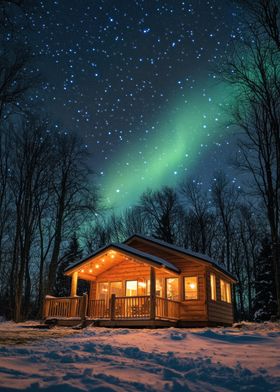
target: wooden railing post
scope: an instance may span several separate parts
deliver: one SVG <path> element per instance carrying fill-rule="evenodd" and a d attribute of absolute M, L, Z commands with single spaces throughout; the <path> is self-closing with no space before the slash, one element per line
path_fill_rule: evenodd
<path fill-rule="evenodd" d="M 86 293 L 84 293 L 82 299 L 80 313 L 81 320 L 85 320 L 87 315 L 88 303 L 88 294 Z"/>
<path fill-rule="evenodd" d="M 155 271 L 154 267 L 151 267 L 150 270 L 150 318 L 151 320 L 155 320 L 156 314 L 156 280 Z"/>
<path fill-rule="evenodd" d="M 113 320 L 115 319 L 115 309 L 116 299 L 116 295 L 114 294 L 111 295 L 110 306 L 110 319 Z"/>
<path fill-rule="evenodd" d="M 48 317 L 49 313 L 50 301 L 47 297 L 48 296 L 45 296 L 43 306 L 43 319 L 46 319 Z"/>
<path fill-rule="evenodd" d="M 70 300 L 70 317 L 76 317 L 77 313 L 77 309 L 79 298 L 77 297 L 75 298 L 71 297 Z"/>

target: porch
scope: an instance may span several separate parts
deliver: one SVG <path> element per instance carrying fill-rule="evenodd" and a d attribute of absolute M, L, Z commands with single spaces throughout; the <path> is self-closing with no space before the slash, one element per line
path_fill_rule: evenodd
<path fill-rule="evenodd" d="M 176 323 L 180 316 L 180 309 L 178 279 L 179 269 L 167 261 L 123 245 L 111 245 L 99 250 L 89 257 L 68 268 L 65 272 L 71 279 L 71 293 L 70 297 L 61 298 L 46 296 L 44 306 L 44 320 L 52 319 L 73 321 L 93 321 L 99 325 L 155 325 L 155 323 Z M 77 296 L 78 279 L 84 280 L 90 283 L 89 295 Z"/>
<path fill-rule="evenodd" d="M 153 299 L 151 295 L 123 297 L 116 297 L 113 293 L 109 301 L 98 299 L 89 300 L 87 293 L 82 296 L 68 297 L 61 298 L 57 297 L 46 296 L 44 304 L 44 312 L 43 317 L 45 321 L 56 320 L 61 324 L 73 325 L 83 322 L 93 322 L 99 326 L 164 326 L 175 325 L 179 318 L 180 314 L 180 302 L 160 297 L 156 297 Z"/>

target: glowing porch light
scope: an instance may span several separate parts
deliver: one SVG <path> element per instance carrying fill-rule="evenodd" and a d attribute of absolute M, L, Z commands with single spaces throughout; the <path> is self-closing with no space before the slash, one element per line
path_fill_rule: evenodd
<path fill-rule="evenodd" d="M 81 272 L 84 273 L 84 269 L 81 269 Z"/>
<path fill-rule="evenodd" d="M 89 272 L 92 273 L 94 271 L 91 269 L 89 269 Z"/>
<path fill-rule="evenodd" d="M 99 264 L 96 264 L 95 267 L 97 270 L 99 268 Z"/>

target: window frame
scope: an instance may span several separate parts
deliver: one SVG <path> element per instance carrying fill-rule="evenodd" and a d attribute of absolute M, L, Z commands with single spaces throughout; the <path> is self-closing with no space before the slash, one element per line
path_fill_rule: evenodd
<path fill-rule="evenodd" d="M 199 300 L 199 290 L 198 286 L 199 276 L 197 275 L 189 275 L 187 276 L 183 276 L 183 301 L 195 301 Z M 195 278 L 196 280 L 196 298 L 187 298 L 186 295 L 186 279 L 188 279 L 189 278 Z"/>
<path fill-rule="evenodd" d="M 103 281 L 99 282 L 95 282 L 97 283 L 96 292 L 96 297 L 98 300 L 102 300 L 106 301 L 109 300 L 110 296 L 110 282 L 108 281 Z M 100 292 L 101 294 L 100 285 L 103 285 L 101 284 L 106 284 L 108 285 L 107 292 L 107 298 L 100 298 Z"/>
<path fill-rule="evenodd" d="M 123 296 L 123 281 L 121 280 L 116 281 L 118 280 L 114 281 L 109 281 L 109 296 L 111 299 L 112 291 L 112 287 L 111 289 L 112 284 L 116 283 L 120 283 L 121 285 L 121 292 L 122 292 L 121 296 Z"/>
<path fill-rule="evenodd" d="M 164 286 L 165 292 L 165 298 L 168 299 L 172 300 L 170 301 L 175 301 L 179 302 L 180 300 L 180 290 L 179 277 L 177 276 L 173 277 L 166 277 L 165 280 L 165 288 Z M 171 279 L 176 279 L 177 281 L 177 299 L 169 298 L 168 298 L 167 293 L 167 288 L 168 280 Z"/>
<path fill-rule="evenodd" d="M 232 296 L 231 284 L 225 280 L 221 278 L 220 279 L 220 293 L 221 301 L 225 303 L 231 304 L 232 302 L 232 301 L 231 294 Z M 225 296 L 223 296 L 222 287 L 223 284 L 224 286 L 224 292 Z"/>
<path fill-rule="evenodd" d="M 129 280 L 125 280 L 125 297 L 131 297 L 138 296 L 138 280 L 136 279 L 127 279 Z M 127 283 L 129 282 L 136 282 L 136 295 L 130 296 L 127 295 Z"/>
<path fill-rule="evenodd" d="M 217 281 L 216 274 L 212 272 L 210 272 L 210 297 L 211 301 L 217 301 Z M 212 280 L 213 277 L 213 282 Z"/>

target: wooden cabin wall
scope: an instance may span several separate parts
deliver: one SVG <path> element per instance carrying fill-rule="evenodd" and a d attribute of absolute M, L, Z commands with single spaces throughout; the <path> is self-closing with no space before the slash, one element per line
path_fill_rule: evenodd
<path fill-rule="evenodd" d="M 234 320 L 233 315 L 233 304 L 221 301 L 220 284 L 220 278 L 225 281 L 232 284 L 228 278 L 223 274 L 206 264 L 198 261 L 190 256 L 180 254 L 168 249 L 161 248 L 157 245 L 147 243 L 147 242 L 134 239 L 129 245 L 144 252 L 157 256 L 169 261 L 180 269 L 181 273 L 179 277 L 179 293 L 181 305 L 180 310 L 180 318 L 181 322 L 207 322 L 219 324 L 232 324 Z M 96 282 L 109 281 L 123 281 L 123 295 L 125 295 L 125 286 L 124 282 L 127 280 L 134 280 L 142 278 L 149 279 L 150 275 L 150 266 L 136 261 L 126 260 L 101 274 L 97 277 L 96 281 L 91 283 L 90 298 L 96 298 Z M 198 276 L 198 300 L 184 300 L 184 276 Z M 217 301 L 211 301 L 210 273 L 215 273 L 216 281 Z M 170 274 L 163 270 L 156 269 L 156 277 L 160 278 L 175 277 L 179 275 Z"/>
<path fill-rule="evenodd" d="M 123 296 L 125 296 L 125 281 L 130 280 L 137 280 L 142 278 L 146 279 L 150 279 L 150 266 L 146 264 L 137 261 L 131 260 L 125 260 L 99 275 L 94 282 L 91 283 L 90 296 L 91 299 L 96 299 L 96 287 L 97 283 L 102 282 L 110 282 L 123 281 Z M 156 269 L 156 278 L 178 277 L 174 275 L 169 273 L 162 269 Z"/>
<path fill-rule="evenodd" d="M 216 323 L 225 324 L 229 324 L 231 325 L 234 321 L 233 306 L 232 302 L 228 303 L 221 300 L 220 279 L 222 279 L 226 282 L 231 284 L 231 298 L 232 296 L 232 283 L 223 274 L 218 272 L 212 268 L 208 268 L 206 275 L 207 292 L 208 300 L 208 317 L 209 321 Z M 216 277 L 216 286 L 217 300 L 215 301 L 211 300 L 211 295 L 210 274 L 213 273 Z"/>
<path fill-rule="evenodd" d="M 175 264 L 180 268 L 181 272 L 181 301 L 180 320 L 189 321 L 207 321 L 206 291 L 205 282 L 205 276 L 206 270 L 204 265 L 193 262 L 186 257 L 181 261 Z M 198 276 L 198 300 L 184 300 L 184 276 Z"/>
<path fill-rule="evenodd" d="M 181 314 L 180 319 L 186 321 L 207 321 L 206 287 L 205 283 L 206 269 L 205 265 L 193 260 L 190 256 L 184 255 L 180 255 L 168 249 L 161 248 L 157 245 L 136 239 L 133 239 L 128 245 L 142 251 L 162 258 L 170 262 L 179 268 L 181 272 L 179 285 L 181 300 Z M 198 276 L 198 300 L 184 300 L 184 276 Z"/>

